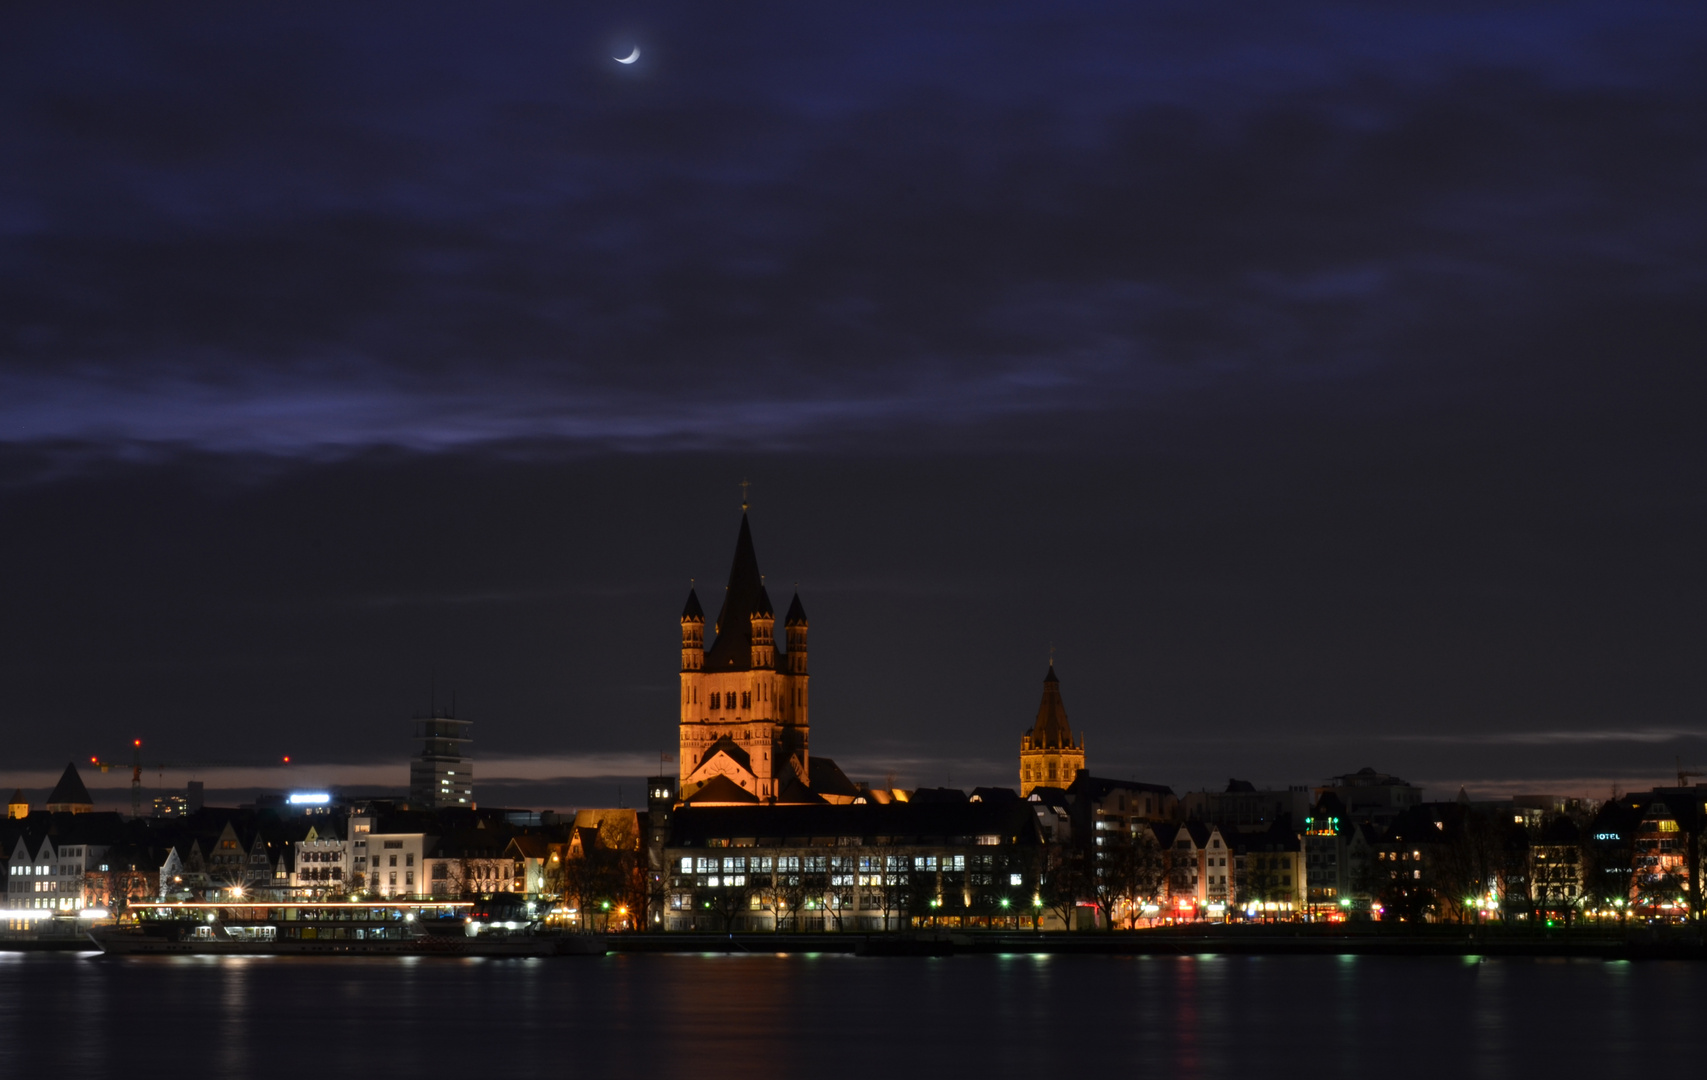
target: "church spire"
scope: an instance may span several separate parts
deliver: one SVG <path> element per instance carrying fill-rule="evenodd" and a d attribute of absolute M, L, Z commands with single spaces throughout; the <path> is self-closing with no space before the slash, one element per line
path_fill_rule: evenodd
<path fill-rule="evenodd" d="M 750 670 L 753 639 L 752 614 L 760 608 L 769 609 L 757 561 L 747 514 L 743 513 L 724 599 L 713 627 L 716 637 L 706 656 L 706 670 L 711 672 Z"/>
<path fill-rule="evenodd" d="M 1060 691 L 1059 681 L 1051 661 L 1043 682 L 1043 689 L 1034 725 L 1021 737 L 1020 758 L 1021 795 L 1027 797 L 1036 786 L 1067 788 L 1085 767 L 1084 739 L 1075 740 Z"/>

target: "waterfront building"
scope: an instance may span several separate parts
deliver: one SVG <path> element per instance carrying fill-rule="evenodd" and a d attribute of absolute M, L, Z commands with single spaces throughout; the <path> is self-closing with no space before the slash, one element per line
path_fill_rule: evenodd
<path fill-rule="evenodd" d="M 1530 871 L 1529 876 L 1532 902 L 1541 912 L 1565 916 L 1579 908 L 1583 900 L 1583 861 L 1581 857 L 1581 830 L 1572 819 L 1561 813 L 1541 827 L 1535 842 L 1530 846 Z"/>
<path fill-rule="evenodd" d="M 46 823 L 26 828 L 16 838 L 7 859 L 6 907 L 11 910 L 51 911 L 71 915 L 95 905 L 90 902 L 88 877 L 99 868 L 105 869 L 106 856 L 117 835 L 120 823 L 116 814 L 100 814 L 86 826 L 74 828 L 68 823 L 61 829 Z"/>
<path fill-rule="evenodd" d="M 292 843 L 293 865 L 290 884 L 295 887 L 328 894 L 343 892 L 348 888 L 349 851 L 345 837 L 340 835 L 335 820 L 319 821 L 309 825 L 304 836 Z"/>
<path fill-rule="evenodd" d="M 812 803 L 815 775 L 810 754 L 810 704 L 808 658 L 808 618 L 797 593 L 784 615 L 783 640 L 778 642 L 775 632 L 776 615 L 758 565 L 745 504 L 726 590 L 706 644 L 705 615 L 695 590 L 691 587 L 681 615 L 681 663 L 679 679 L 679 797 L 696 804 Z"/>
<path fill-rule="evenodd" d="M 351 835 L 360 846 L 353 845 L 357 867 L 351 874 L 368 891 L 381 897 L 427 897 L 430 892 L 429 880 L 425 874 L 425 860 L 428 849 L 431 829 L 421 815 L 399 814 L 392 819 L 378 820 L 372 815 L 352 815 Z M 359 834 L 356 830 L 358 823 L 366 827 Z"/>
<path fill-rule="evenodd" d="M 1233 842 L 1234 903 L 1250 917 L 1290 919 L 1305 908 L 1307 883 L 1301 838 L 1290 826 L 1278 825 L 1264 831 L 1238 834 Z"/>
<path fill-rule="evenodd" d="M 541 834 L 523 833 L 512 837 L 503 853 L 503 858 L 511 863 L 513 879 L 511 890 L 528 896 L 536 896 L 548 891 L 548 871 L 554 853 L 549 838 Z"/>
<path fill-rule="evenodd" d="M 1302 821 L 1301 843 L 1304 857 L 1305 893 L 1305 912 L 1313 919 L 1339 919 L 1345 916 L 1349 902 L 1347 842 L 1355 832 L 1337 796 L 1325 792 Z"/>
<path fill-rule="evenodd" d="M 511 836 L 506 830 L 477 827 L 446 830 L 441 835 L 425 837 L 422 856 L 426 894 L 436 898 L 459 898 L 521 891 L 517 887 L 514 860 L 507 855 Z M 402 858 L 407 862 L 411 856 L 406 850 Z M 381 836 L 382 852 L 387 838 Z M 391 872 L 387 865 L 387 884 Z"/>
<path fill-rule="evenodd" d="M 1027 797 L 1037 786 L 1066 787 L 1087 768 L 1082 734 L 1076 737 L 1071 729 L 1052 662 L 1044 679 L 1041 698 L 1034 723 L 1021 738 L 1019 758 L 1020 796 Z"/>
<path fill-rule="evenodd" d="M 998 802 L 898 802 L 845 805 L 716 807 L 682 806 L 673 815 L 665 851 L 668 873 L 662 923 L 669 930 L 799 930 L 866 931 L 928 925 L 955 927 L 1028 927 L 1043 914 L 1038 882 L 1044 848 L 1036 817 L 1025 802 L 1016 798 Z"/>

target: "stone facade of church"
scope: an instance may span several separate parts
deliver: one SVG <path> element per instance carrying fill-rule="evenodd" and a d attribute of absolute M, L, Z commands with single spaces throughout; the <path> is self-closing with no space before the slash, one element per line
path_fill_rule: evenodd
<path fill-rule="evenodd" d="M 807 661 L 808 620 L 798 595 L 793 598 L 780 627 L 759 569 L 747 516 L 743 513 L 733 564 L 721 606 L 709 632 L 699 599 L 691 588 L 681 618 L 679 798 L 699 804 L 788 803 L 822 801 L 810 792 L 812 766 L 809 755 L 809 679 Z"/>
<path fill-rule="evenodd" d="M 1067 788 L 1085 767 L 1086 759 L 1082 735 L 1076 739 L 1069 725 L 1056 674 L 1051 664 L 1044 681 L 1043 693 L 1034 725 L 1022 736 L 1020 752 L 1021 797 L 1029 796 L 1035 787 Z"/>

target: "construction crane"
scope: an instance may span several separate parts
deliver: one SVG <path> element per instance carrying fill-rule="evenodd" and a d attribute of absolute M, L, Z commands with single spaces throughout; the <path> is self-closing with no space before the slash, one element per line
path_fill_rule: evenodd
<path fill-rule="evenodd" d="M 141 816 L 142 794 L 141 780 L 142 770 L 141 739 L 134 739 L 131 769 L 131 805 L 133 818 Z M 91 756 L 90 762 L 104 774 L 117 766 L 112 763 L 100 761 L 98 757 Z"/>
<path fill-rule="evenodd" d="M 1707 772 L 1690 770 L 1686 770 L 1682 767 L 1680 755 L 1674 758 L 1677 767 L 1678 785 L 1680 788 L 1689 786 L 1688 777 L 1696 777 L 1707 776 Z"/>
<path fill-rule="evenodd" d="M 140 817 L 142 810 L 142 776 L 143 764 L 141 750 L 142 740 L 134 738 L 131 766 L 131 805 L 133 817 Z M 157 771 L 160 786 L 164 788 L 163 773 L 168 768 L 194 771 L 211 767 L 238 767 L 254 764 L 250 762 L 223 761 L 196 761 L 178 763 L 156 762 L 149 765 Z M 104 761 L 97 756 L 90 756 L 90 763 L 104 773 L 120 767 L 116 763 Z M 292 759 L 288 755 L 283 757 L 282 763 L 288 765 Z"/>

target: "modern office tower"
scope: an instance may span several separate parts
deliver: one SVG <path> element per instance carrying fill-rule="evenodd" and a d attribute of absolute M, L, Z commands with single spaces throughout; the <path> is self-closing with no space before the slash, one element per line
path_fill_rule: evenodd
<path fill-rule="evenodd" d="M 425 717 L 416 717 L 414 737 L 421 742 L 419 752 L 411 761 L 409 804 L 417 809 L 438 809 L 457 806 L 474 807 L 474 796 L 472 787 L 473 765 L 465 755 L 465 748 L 471 741 L 469 731 L 472 721 L 456 719 L 453 711 L 445 712 L 434 706 Z"/>

